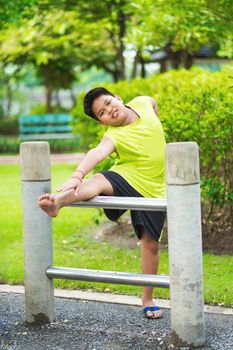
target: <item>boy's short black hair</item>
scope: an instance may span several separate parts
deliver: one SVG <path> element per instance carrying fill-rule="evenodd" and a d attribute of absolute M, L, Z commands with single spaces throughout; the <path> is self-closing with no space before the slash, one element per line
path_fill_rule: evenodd
<path fill-rule="evenodd" d="M 84 112 L 89 116 L 97 120 L 98 120 L 97 116 L 94 113 L 92 109 L 92 106 L 95 99 L 102 95 L 109 95 L 114 96 L 111 92 L 106 89 L 102 87 L 98 87 L 91 90 L 85 95 L 83 104 Z"/>

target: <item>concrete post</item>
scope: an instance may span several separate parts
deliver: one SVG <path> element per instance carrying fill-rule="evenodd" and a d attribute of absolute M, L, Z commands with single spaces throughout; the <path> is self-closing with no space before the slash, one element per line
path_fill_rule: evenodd
<path fill-rule="evenodd" d="M 182 142 L 180 143 L 171 143 L 167 145 L 166 154 L 167 194 L 168 245 L 169 249 L 170 285 L 171 317 L 171 343 L 178 347 L 193 346 L 195 347 L 203 345 L 205 341 L 204 328 L 203 276 L 202 271 L 202 248 L 201 225 L 199 159 L 198 145 L 194 142 Z"/>
<path fill-rule="evenodd" d="M 49 144 L 46 142 L 25 142 L 20 145 L 21 174 L 22 184 L 23 229 L 24 263 L 25 289 L 26 321 L 30 323 L 44 323 L 53 321 L 54 315 L 54 292 L 53 281 L 46 277 L 45 271 L 48 266 L 53 264 L 52 224 L 50 218 L 40 209 L 37 203 L 39 195 L 46 193 L 51 191 L 50 176 L 50 155 Z"/>

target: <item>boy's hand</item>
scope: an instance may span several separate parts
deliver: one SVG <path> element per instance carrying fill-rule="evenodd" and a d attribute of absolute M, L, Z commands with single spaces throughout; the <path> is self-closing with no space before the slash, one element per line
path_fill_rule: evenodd
<path fill-rule="evenodd" d="M 70 190 L 70 189 L 74 189 L 75 191 L 75 195 L 77 196 L 79 191 L 82 180 L 77 177 L 73 177 L 66 182 L 60 187 L 55 190 L 58 192 L 64 192 Z"/>

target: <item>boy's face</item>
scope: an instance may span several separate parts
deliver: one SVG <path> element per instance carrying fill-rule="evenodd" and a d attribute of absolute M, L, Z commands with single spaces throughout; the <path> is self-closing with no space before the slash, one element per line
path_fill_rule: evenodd
<path fill-rule="evenodd" d="M 124 105 L 122 101 L 119 97 L 115 96 L 107 95 L 102 95 L 97 98 L 93 101 L 92 109 L 94 113 L 100 122 L 102 124 L 106 125 L 119 126 L 123 124 L 127 117 L 127 114 L 128 110 Z"/>

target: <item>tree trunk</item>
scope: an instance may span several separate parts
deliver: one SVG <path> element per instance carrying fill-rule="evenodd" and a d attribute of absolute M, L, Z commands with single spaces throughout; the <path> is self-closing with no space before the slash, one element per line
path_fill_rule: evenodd
<path fill-rule="evenodd" d="M 11 109 L 12 105 L 12 91 L 10 83 L 10 80 L 8 79 L 5 80 L 6 86 L 6 117 L 10 116 Z"/>
<path fill-rule="evenodd" d="M 118 82 L 118 81 L 120 78 L 120 73 L 118 68 L 117 59 L 115 63 L 115 67 L 111 72 L 111 73 L 113 77 L 114 83 Z"/>
<path fill-rule="evenodd" d="M 190 69 L 192 67 L 193 63 L 193 56 L 189 53 L 187 49 L 184 49 L 182 53 L 182 58 L 183 64 L 186 69 Z"/>
<path fill-rule="evenodd" d="M 51 86 L 50 84 L 46 84 L 46 107 L 47 113 L 52 113 L 53 110 L 52 109 L 51 98 L 52 100 L 52 91 Z"/>
<path fill-rule="evenodd" d="M 74 108 L 77 102 L 77 98 L 73 91 L 72 90 L 71 88 L 70 92 L 70 96 L 72 103 L 72 108 Z"/>
<path fill-rule="evenodd" d="M 119 46 L 117 50 L 117 56 L 119 75 L 119 79 L 123 80 L 124 78 L 125 80 L 125 66 L 124 51 L 125 49 L 123 40 L 125 35 L 126 30 L 125 15 L 121 8 L 119 8 L 118 13 L 118 17 L 119 31 L 118 35 L 119 41 Z"/>
<path fill-rule="evenodd" d="M 163 73 L 167 71 L 167 63 L 166 59 L 164 59 L 160 61 L 160 73 Z"/>
<path fill-rule="evenodd" d="M 56 105 L 60 108 L 62 108 L 62 104 L 61 103 L 59 94 L 59 90 L 57 90 L 55 91 L 55 95 Z"/>
<path fill-rule="evenodd" d="M 171 47 L 171 45 L 167 45 L 165 49 L 165 51 L 166 51 L 168 55 L 168 59 L 172 60 L 171 61 L 172 66 L 174 69 L 178 69 L 180 65 L 181 62 L 180 51 L 178 51 L 174 52 Z"/>
<path fill-rule="evenodd" d="M 47 113 L 52 113 L 53 109 L 52 111 L 52 88 L 50 78 L 49 70 L 49 66 L 43 66 L 41 67 L 40 67 L 42 74 L 44 78 L 44 82 L 46 91 L 46 109 Z"/>
<path fill-rule="evenodd" d="M 170 56 L 172 65 L 174 69 L 178 69 L 180 65 L 180 57 L 179 52 L 171 52 Z"/>
<path fill-rule="evenodd" d="M 136 78 L 137 74 L 137 66 L 139 62 L 140 58 L 140 53 L 138 49 L 134 58 L 133 67 L 132 71 L 131 78 L 132 79 Z"/>
<path fill-rule="evenodd" d="M 141 77 L 144 78 L 146 77 L 145 63 L 143 58 L 141 57 L 143 56 L 140 56 L 141 68 Z"/>

